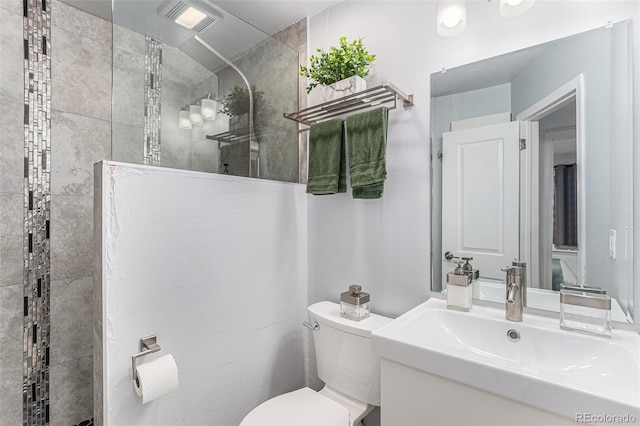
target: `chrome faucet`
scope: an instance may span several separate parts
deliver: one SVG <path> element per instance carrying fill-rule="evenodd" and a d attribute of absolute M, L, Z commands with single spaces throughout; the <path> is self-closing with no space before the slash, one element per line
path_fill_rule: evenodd
<path fill-rule="evenodd" d="M 512 266 L 502 269 L 506 274 L 506 319 L 511 321 L 520 322 L 523 320 L 523 308 L 526 304 L 526 263 L 521 263 L 516 260 L 512 264 Z"/>

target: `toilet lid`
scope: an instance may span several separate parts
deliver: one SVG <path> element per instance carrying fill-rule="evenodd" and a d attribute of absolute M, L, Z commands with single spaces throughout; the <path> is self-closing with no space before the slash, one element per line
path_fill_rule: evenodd
<path fill-rule="evenodd" d="M 315 425 L 319 426 L 338 425 L 345 426 L 349 425 L 349 413 L 347 408 L 307 387 L 272 398 L 252 410 L 241 422 L 240 426 L 265 426 L 269 425 L 278 426 L 310 426 Z"/>

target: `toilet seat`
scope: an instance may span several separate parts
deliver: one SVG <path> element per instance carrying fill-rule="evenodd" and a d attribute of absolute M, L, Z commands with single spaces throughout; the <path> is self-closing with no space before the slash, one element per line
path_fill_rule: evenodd
<path fill-rule="evenodd" d="M 305 387 L 301 389 L 278 396 L 263 403 L 252 410 L 241 422 L 239 426 L 266 426 L 270 425 L 277 426 L 319 426 L 338 425 L 342 426 L 350 424 L 349 413 L 347 408 L 309 388 Z"/>

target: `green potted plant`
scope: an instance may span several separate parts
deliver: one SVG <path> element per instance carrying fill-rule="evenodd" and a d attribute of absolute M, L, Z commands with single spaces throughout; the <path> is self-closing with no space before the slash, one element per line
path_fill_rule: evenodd
<path fill-rule="evenodd" d="M 236 86 L 220 100 L 222 108 L 219 112 L 229 117 L 230 130 L 234 130 L 247 129 L 249 124 L 248 119 L 250 101 L 249 92 L 246 87 Z M 268 112 L 270 107 L 264 96 L 264 92 L 256 90 L 252 85 L 253 105 L 253 110 L 254 126 L 260 126 L 259 122 L 263 115 Z"/>
<path fill-rule="evenodd" d="M 317 86 L 332 88 L 329 90 L 320 90 L 320 100 L 327 101 L 351 94 L 366 88 L 366 81 L 363 79 L 369 75 L 369 67 L 375 59 L 376 55 L 369 53 L 364 46 L 361 38 L 348 42 L 346 36 L 340 36 L 338 47 L 331 46 L 328 52 L 317 48 L 318 55 L 311 55 L 309 59 L 309 67 L 300 64 L 300 75 L 309 79 L 310 81 L 307 87 L 307 93 L 311 93 Z"/>

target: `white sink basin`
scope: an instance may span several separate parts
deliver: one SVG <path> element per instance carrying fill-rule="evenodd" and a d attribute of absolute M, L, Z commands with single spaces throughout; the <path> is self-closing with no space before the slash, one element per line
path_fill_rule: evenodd
<path fill-rule="evenodd" d="M 523 323 L 506 321 L 503 310 L 475 305 L 469 313 L 447 310 L 445 300 L 431 299 L 372 333 L 373 351 L 383 358 L 478 388 L 573 419 L 577 413 L 631 414 L 640 417 L 640 337 L 637 333 L 615 330 L 611 339 L 561 330 L 556 319 L 525 314 Z M 509 330 L 516 330 L 520 335 L 519 341 L 511 341 L 507 335 Z"/>

